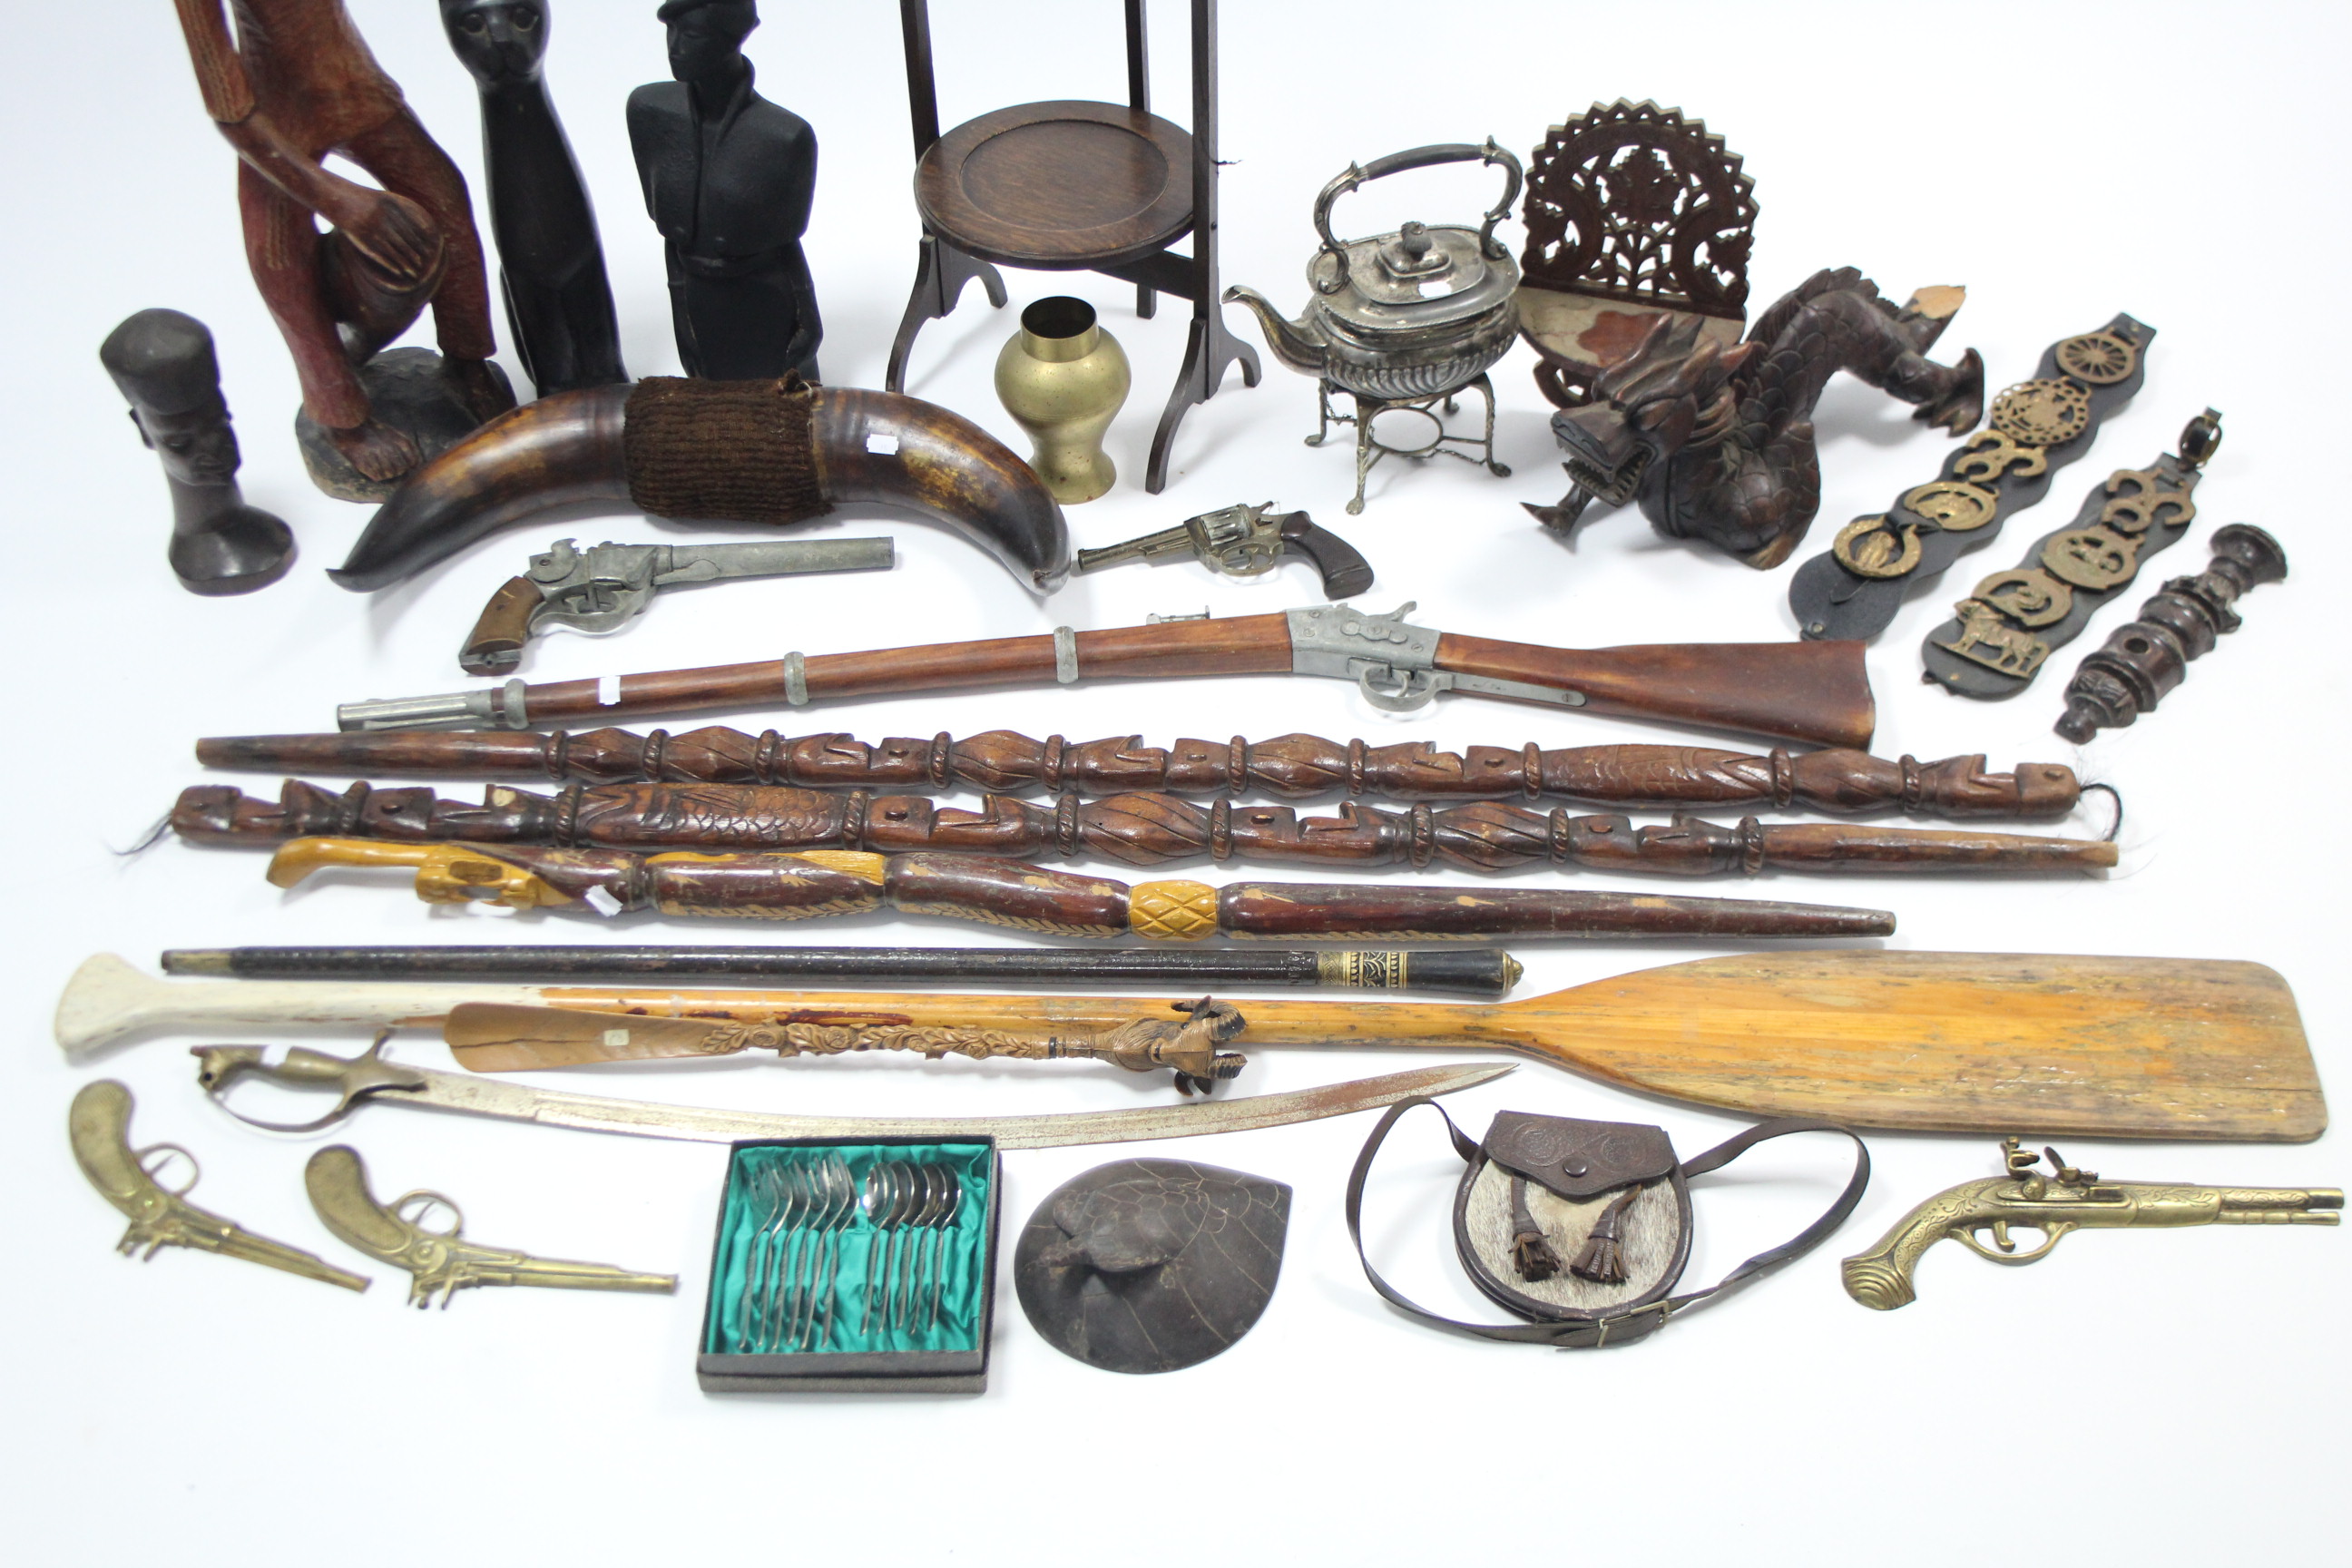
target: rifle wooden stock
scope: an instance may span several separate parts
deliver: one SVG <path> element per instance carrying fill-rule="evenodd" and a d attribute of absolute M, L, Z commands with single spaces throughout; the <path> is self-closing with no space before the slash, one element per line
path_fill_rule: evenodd
<path fill-rule="evenodd" d="M 1300 668 L 1288 614 L 885 649 L 520 686 L 522 726 L 652 714 L 1097 678 L 1147 679 L 1293 672 Z M 1432 662 L 1401 668 L 1516 683 L 1562 696 L 1462 689 L 1473 694 L 1755 733 L 1832 746 L 1864 747 L 1874 731 L 1874 709 L 1860 643 L 1664 645 L 1573 650 L 1413 630 L 1435 644 Z M 350 705 L 340 719 L 350 730 L 373 727 L 365 703 Z M 1361 645 L 1375 664 L 1383 644 Z"/>
<path fill-rule="evenodd" d="M 1699 727 L 1775 736 L 1841 747 L 1866 748 L 1874 731 L 1874 707 L 1864 666 L 1864 645 L 1859 642 L 1642 645 L 1591 650 L 1564 649 L 1446 634 L 1438 641 L 1438 667 L 1444 670 L 1573 690 L 1584 696 L 1583 710 L 1599 714 L 1664 720 Z"/>
<path fill-rule="evenodd" d="M 869 743 L 840 731 L 792 737 L 710 726 L 678 734 L 604 728 L 586 731 L 422 731 L 206 738 L 196 742 L 196 760 L 209 767 L 435 778 L 538 778 L 593 784 L 651 782 L 932 791 L 961 785 L 998 794 L 1164 790 L 1178 794 L 1263 794 L 1291 800 L 1339 794 L 1408 802 L 1557 797 L 1622 807 L 1794 807 L 1847 815 L 1890 809 L 1953 818 L 2061 816 L 2076 805 L 2083 786 L 2064 764 L 2024 763 L 2009 773 L 1990 772 L 1983 753 L 1924 763 L 1844 750 L 1753 754 L 1685 746 L 1624 744 L 1559 748 L 1475 746 L 1448 753 L 1423 741 L 1375 746 L 1294 732 L 1267 741 L 1180 739 L 1164 748 L 1147 746 L 1139 733 L 1075 742 L 997 730 L 969 736 L 894 737 Z"/>

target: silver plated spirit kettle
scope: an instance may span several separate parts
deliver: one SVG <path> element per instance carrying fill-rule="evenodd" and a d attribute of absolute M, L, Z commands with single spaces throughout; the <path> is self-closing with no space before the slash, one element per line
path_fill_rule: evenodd
<path fill-rule="evenodd" d="M 1394 153 L 1349 169 L 1328 184 L 1317 200 L 1313 220 L 1323 243 L 1307 268 L 1313 296 L 1300 319 L 1287 321 L 1257 290 L 1237 285 L 1225 290 L 1224 300 L 1244 304 L 1257 316 L 1273 353 L 1286 364 L 1362 396 L 1389 400 L 1431 398 L 1464 387 L 1507 353 L 1517 330 L 1517 267 L 1492 232 L 1519 197 L 1522 183 L 1521 163 L 1490 138 L 1482 145 L 1436 144 Z M 1407 223 L 1397 232 L 1342 242 L 1332 232 L 1329 213 L 1338 197 L 1369 182 L 1412 169 L 1469 161 L 1501 166 L 1507 175 L 1506 191 L 1477 228 Z"/>

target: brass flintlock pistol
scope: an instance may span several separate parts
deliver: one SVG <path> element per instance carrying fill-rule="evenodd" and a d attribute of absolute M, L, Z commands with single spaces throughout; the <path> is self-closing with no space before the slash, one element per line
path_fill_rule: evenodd
<path fill-rule="evenodd" d="M 131 1221 L 117 1247 L 125 1256 L 143 1251 L 142 1262 L 165 1247 L 183 1247 L 248 1260 L 356 1291 L 365 1291 L 371 1280 L 333 1267 L 313 1254 L 249 1233 L 236 1224 L 184 1201 L 201 1173 L 194 1155 L 177 1144 L 161 1143 L 133 1150 L 129 1142 L 128 1126 L 134 1101 L 130 1089 L 118 1080 L 103 1079 L 85 1085 L 73 1099 L 68 1118 L 69 1139 L 76 1159 L 94 1187 Z M 173 1154 L 186 1161 L 190 1168 L 187 1181 L 175 1190 L 163 1186 L 154 1174 Z"/>
<path fill-rule="evenodd" d="M 2008 1174 L 1955 1185 L 1916 1207 L 1872 1249 L 1843 1260 L 1842 1276 L 1847 1293 L 1865 1307 L 1886 1311 L 1906 1305 L 1916 1297 L 1912 1275 L 1928 1247 L 1949 1237 L 1992 1262 L 2019 1267 L 2045 1258 L 2063 1237 L 2075 1230 L 2099 1228 L 2179 1228 L 2207 1225 L 2338 1225 L 2345 1196 L 2340 1189 L 2213 1187 L 2172 1184 L 2102 1181 L 2096 1173 L 2066 1165 L 2053 1148 L 2035 1155 L 2011 1136 L 2001 1143 Z M 2010 1230 L 2020 1226 L 2040 1229 L 2046 1239 L 2032 1251 L 2018 1252 Z M 2045 1175 L 2035 1168 L 2046 1157 L 2053 1173 Z M 1978 1238 L 1986 1230 L 1993 1237 L 1990 1247 Z"/>
<path fill-rule="evenodd" d="M 676 1276 L 632 1272 L 604 1264 L 540 1258 L 518 1250 L 488 1247 L 462 1238 L 463 1213 L 447 1196 L 426 1189 L 406 1193 L 388 1205 L 379 1203 L 370 1191 L 364 1163 L 354 1148 L 339 1144 L 320 1150 L 306 1165 L 305 1184 L 314 1208 L 328 1229 L 353 1248 L 413 1274 L 409 1304 L 428 1309 L 438 1292 L 444 1310 L 457 1289 L 479 1286 L 521 1286 L 668 1293 L 676 1290 Z M 418 1222 L 436 1206 L 448 1210 L 452 1220 L 446 1231 L 427 1230 Z"/>

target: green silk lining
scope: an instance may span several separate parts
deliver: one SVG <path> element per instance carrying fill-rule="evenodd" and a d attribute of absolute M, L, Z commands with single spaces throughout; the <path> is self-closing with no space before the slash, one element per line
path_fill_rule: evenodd
<path fill-rule="evenodd" d="M 729 1354 L 976 1350 L 977 1346 L 992 1168 L 989 1145 L 960 1142 L 737 1147 L 730 1161 L 714 1283 L 715 1302 L 706 1332 L 705 1352 Z M 825 1234 L 800 1226 L 781 1232 L 771 1224 L 774 1210 L 755 1184 L 761 1176 L 796 1168 L 809 1173 L 832 1157 L 845 1162 L 862 1198 L 869 1172 L 887 1161 L 946 1166 L 956 1175 L 963 1194 L 951 1225 L 932 1228 L 907 1226 L 888 1230 L 875 1226 L 861 1201 L 845 1226 Z M 884 1265 L 889 1237 L 897 1237 L 892 1273 L 900 1279 L 919 1281 L 925 1303 L 933 1279 L 940 1286 L 936 1322 L 926 1329 L 924 1312 L 915 1311 L 910 1326 L 886 1328 L 880 1299 L 867 1317 L 867 1279 Z M 802 1307 L 797 1321 L 817 1326 L 799 1337 L 797 1352 L 787 1352 L 782 1342 L 793 1336 L 778 1308 L 778 1281 L 808 1281 L 831 1276 L 829 1333 L 824 1295 L 809 1290 L 815 1310 Z M 761 1289 L 746 1301 L 755 1268 Z M 822 1266 L 828 1250 L 838 1267 Z"/>

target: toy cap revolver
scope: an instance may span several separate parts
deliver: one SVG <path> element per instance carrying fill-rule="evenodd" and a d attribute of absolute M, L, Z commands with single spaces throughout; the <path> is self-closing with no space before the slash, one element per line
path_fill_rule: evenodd
<path fill-rule="evenodd" d="M 485 1246 L 462 1239 L 463 1214 L 445 1194 L 423 1190 L 408 1193 L 384 1205 L 369 1190 L 365 1165 L 355 1149 L 339 1144 L 320 1150 L 306 1165 L 305 1183 L 314 1208 L 328 1229 L 353 1248 L 413 1274 L 410 1304 L 426 1309 L 438 1292 L 444 1310 L 457 1289 L 478 1286 L 526 1286 L 667 1293 L 675 1290 L 676 1276 L 638 1273 L 603 1264 L 540 1258 L 520 1251 Z M 419 1221 L 435 1207 L 446 1208 L 453 1218 L 446 1231 L 427 1230 Z"/>
<path fill-rule="evenodd" d="M 1847 1293 L 1866 1307 L 1885 1311 L 1906 1305 L 1916 1297 L 1911 1276 L 1927 1248 L 1948 1237 L 1996 1264 L 2026 1265 L 2045 1258 L 2063 1237 L 2080 1228 L 2181 1227 L 2215 1224 L 2336 1226 L 2345 1203 L 2342 1190 L 2226 1187 L 2102 1181 L 2096 1173 L 2065 1165 L 2053 1148 L 2032 1154 L 2012 1136 L 2001 1144 L 2008 1175 L 1955 1185 L 1916 1207 L 1872 1249 L 1843 1260 L 1841 1272 Z M 2046 1239 L 2032 1251 L 2019 1252 L 2009 1232 L 2013 1226 L 2040 1229 Z M 2035 1169 L 2045 1156 L 2053 1173 L 2046 1175 Z M 1984 1230 L 1992 1234 L 1991 1247 L 1977 1238 Z"/>
<path fill-rule="evenodd" d="M 642 612 L 658 590 L 728 579 L 883 569 L 894 564 L 892 541 L 880 537 L 702 545 L 626 545 L 605 542 L 583 553 L 570 538 L 532 557 L 527 574 L 509 580 L 488 602 L 458 657 L 462 668 L 474 675 L 501 675 L 517 668 L 530 637 L 551 623 L 597 634 L 614 631 Z"/>
<path fill-rule="evenodd" d="M 1109 547 L 1077 551 L 1073 570 L 1081 574 L 1139 559 L 1156 564 L 1190 556 L 1225 576 L 1246 577 L 1263 574 L 1286 559 L 1305 559 L 1316 566 L 1328 599 L 1350 598 L 1370 589 L 1374 580 L 1371 567 L 1351 545 L 1314 522 L 1306 511 L 1276 512 L 1274 501 L 1257 505 L 1240 504 L 1193 517 L 1174 527 Z"/>

